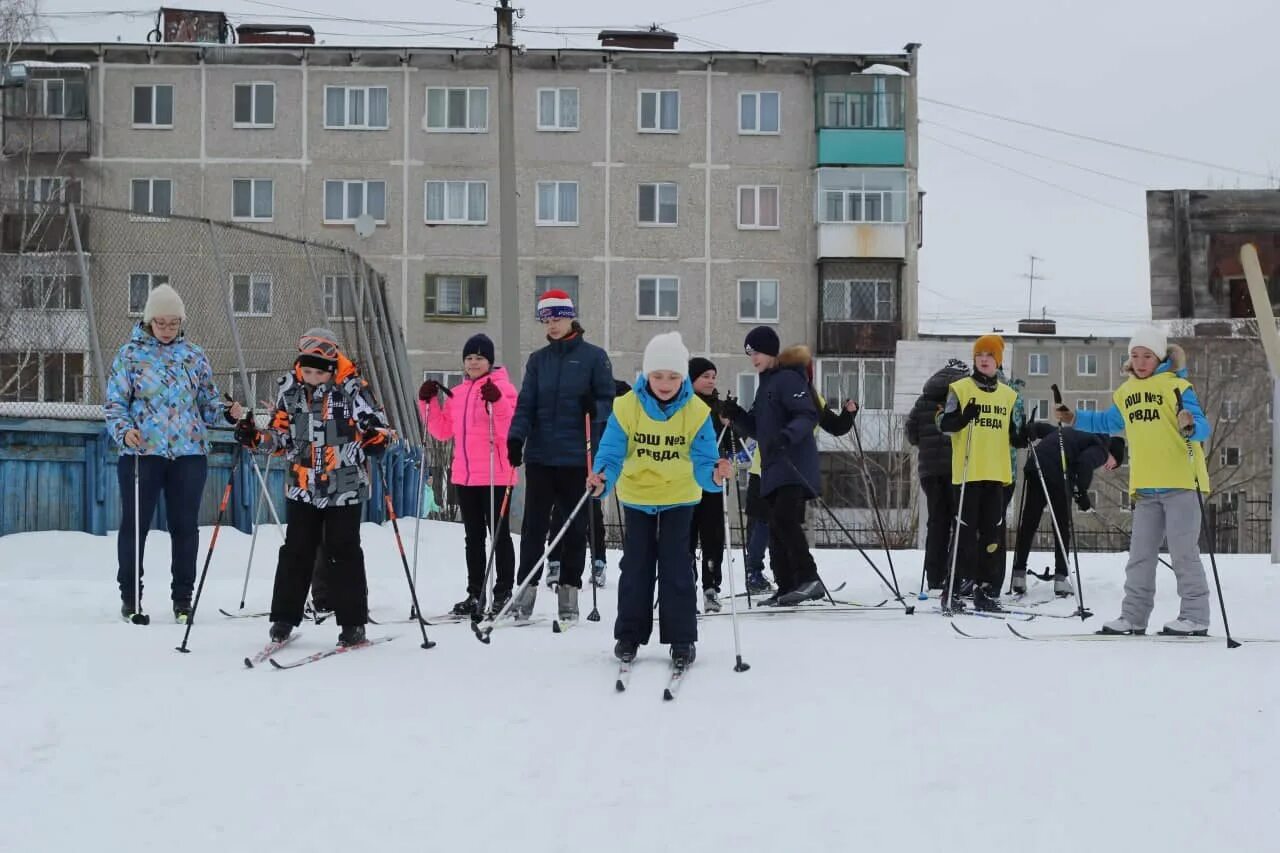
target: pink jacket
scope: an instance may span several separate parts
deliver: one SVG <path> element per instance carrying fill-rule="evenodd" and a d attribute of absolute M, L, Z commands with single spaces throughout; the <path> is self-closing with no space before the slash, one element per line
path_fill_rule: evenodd
<path fill-rule="evenodd" d="M 508 463 L 506 444 L 517 400 L 517 391 L 509 380 L 505 368 L 498 366 L 477 380 L 465 379 L 452 389 L 453 397 L 440 395 L 430 405 L 420 400 L 419 409 L 431 436 L 440 441 L 454 440 L 451 480 L 454 484 L 468 486 L 490 486 L 490 466 L 489 421 L 485 402 L 480 395 L 481 387 L 490 379 L 501 391 L 501 398 L 492 404 L 494 449 L 493 456 L 494 485 L 503 486 L 515 484 L 516 473 Z"/>

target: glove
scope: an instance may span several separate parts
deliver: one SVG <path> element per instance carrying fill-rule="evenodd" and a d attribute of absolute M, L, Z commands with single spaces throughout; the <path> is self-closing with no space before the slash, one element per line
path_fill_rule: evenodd
<path fill-rule="evenodd" d="M 251 450 L 256 449 L 260 441 L 260 434 L 252 418 L 252 412 L 247 412 L 245 417 L 237 423 L 234 432 L 234 436 L 238 443 Z"/>
<path fill-rule="evenodd" d="M 587 393 L 582 395 L 580 399 L 580 408 L 582 413 L 594 419 L 597 413 L 596 400 L 591 394 Z"/>
<path fill-rule="evenodd" d="M 962 413 L 965 425 L 975 420 L 980 416 L 980 409 L 975 400 L 970 400 L 968 404 L 963 408 Z"/>
<path fill-rule="evenodd" d="M 1053 417 L 1061 425 L 1070 427 L 1075 423 L 1076 417 L 1075 412 L 1064 405 L 1062 406 L 1056 406 L 1053 410 Z"/>
<path fill-rule="evenodd" d="M 523 441 L 518 439 L 510 438 L 507 441 L 507 449 L 508 461 L 511 467 L 515 468 L 521 466 L 523 461 Z"/>
<path fill-rule="evenodd" d="M 1180 433 L 1185 437 L 1189 437 L 1193 434 L 1195 427 L 1194 417 L 1190 411 L 1183 409 L 1177 413 L 1177 420 Z"/>
<path fill-rule="evenodd" d="M 491 404 L 500 400 L 502 395 L 500 390 L 491 380 L 487 380 L 480 388 L 480 397 L 486 402 Z"/>
<path fill-rule="evenodd" d="M 1081 512 L 1088 512 L 1093 507 L 1087 493 L 1077 491 L 1074 496 L 1076 504 Z"/>
<path fill-rule="evenodd" d="M 721 405 L 721 416 L 731 421 L 741 418 L 746 412 L 739 404 L 736 398 L 731 396 L 727 396 Z"/>
<path fill-rule="evenodd" d="M 421 384 L 418 394 L 420 400 L 428 402 L 437 396 L 440 389 L 440 385 L 436 380 L 428 379 Z"/>

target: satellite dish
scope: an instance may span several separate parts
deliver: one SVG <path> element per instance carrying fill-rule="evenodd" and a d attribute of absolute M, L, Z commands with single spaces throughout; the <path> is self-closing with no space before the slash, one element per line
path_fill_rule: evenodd
<path fill-rule="evenodd" d="M 375 232 L 376 224 L 374 219 L 369 213 L 364 213 L 357 217 L 354 222 L 354 229 L 357 235 L 361 238 L 368 238 Z"/>

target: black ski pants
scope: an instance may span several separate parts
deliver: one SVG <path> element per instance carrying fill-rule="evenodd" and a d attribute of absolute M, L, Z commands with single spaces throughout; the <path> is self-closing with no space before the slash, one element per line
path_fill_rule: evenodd
<path fill-rule="evenodd" d="M 593 534 L 590 545 L 592 560 L 606 561 L 605 532 L 602 505 L 602 500 L 590 499 L 587 506 L 581 510 L 579 514 L 585 514 L 589 508 L 592 514 L 588 528 L 588 532 Z M 549 538 L 554 536 L 563 524 L 563 514 L 558 505 L 552 512 L 548 533 Z M 563 540 L 552 549 L 549 559 L 552 562 L 560 562 Z"/>
<path fill-rule="evenodd" d="M 328 558 L 326 576 L 328 605 L 333 606 L 338 624 L 344 627 L 366 624 L 368 619 L 367 588 L 360 538 L 361 504 L 320 509 L 301 501 L 286 501 L 286 538 L 280 552 L 275 578 L 270 618 L 272 622 L 283 622 L 296 626 L 302 622 L 304 604 L 311 584 L 318 549 L 323 545 Z"/>
<path fill-rule="evenodd" d="M 725 550 L 724 527 L 724 494 L 720 492 L 703 492 L 702 499 L 693 509 L 689 542 L 689 552 L 691 561 L 696 558 L 696 549 L 701 542 L 702 560 L 701 580 L 703 589 L 719 589 L 722 582 L 722 564 Z"/>
<path fill-rule="evenodd" d="M 518 578 L 521 583 L 540 561 L 547 543 L 553 509 L 566 519 L 586 489 L 586 466 L 546 466 L 525 462 L 526 479 L 524 512 L 521 534 L 520 559 Z M 559 583 L 568 586 L 581 588 L 586 546 L 587 510 L 585 506 L 572 520 L 562 540 Z M 532 583 L 540 583 L 542 573 L 540 568 Z"/>
<path fill-rule="evenodd" d="M 135 520 L 134 487 L 135 465 L 138 479 L 138 495 L 140 530 L 139 552 L 144 563 L 147 535 L 162 492 L 165 500 L 165 515 L 171 542 L 171 598 L 174 603 L 190 604 L 196 576 L 196 563 L 199 545 L 198 515 L 207 474 L 207 456 L 189 455 L 170 459 L 159 456 L 121 454 L 116 465 L 121 497 L 121 520 L 117 538 L 118 564 L 117 580 L 123 601 L 134 604 L 134 534 Z"/>
<path fill-rule="evenodd" d="M 796 485 L 784 485 L 763 497 L 769 507 L 768 519 L 770 563 L 777 588 L 780 595 L 818 578 L 817 568 L 809 549 L 803 527 L 807 497 L 803 487 Z"/>
<path fill-rule="evenodd" d="M 693 512 L 692 505 L 666 509 L 654 514 L 629 507 L 624 508 L 625 519 L 624 542 L 618 585 L 618 608 L 614 632 L 615 639 L 645 644 L 649 641 L 653 625 L 654 587 L 657 580 L 659 600 L 659 642 L 664 644 L 697 642 L 696 592 L 693 574 L 689 570 L 689 541 Z"/>
<path fill-rule="evenodd" d="M 944 588 L 950 566 L 948 561 L 955 514 L 955 504 L 951 476 L 922 476 L 920 483 L 925 496 L 927 513 L 924 565 L 928 586 L 931 590 Z"/>
<path fill-rule="evenodd" d="M 962 523 L 957 558 L 957 582 L 961 579 L 971 579 L 977 584 L 987 584 L 996 596 L 1002 587 L 1005 573 L 1005 528 L 1004 523 L 1005 487 L 1003 483 L 992 481 L 969 482 L 964 490 L 961 512 Z M 956 500 L 960 500 L 960 486 L 953 486 Z"/>
<path fill-rule="evenodd" d="M 1030 551 L 1046 505 L 1045 494 L 1039 476 L 1028 473 L 1025 482 L 1025 500 L 1019 525 L 1013 563 L 1014 570 L 1026 570 Z M 1070 506 L 1061 487 L 1050 482 L 1048 488 L 1050 493 L 1052 512 L 1062 533 L 1063 540 L 1060 544 L 1056 533 L 1054 534 L 1055 550 L 1055 574 L 1065 578 L 1069 573 L 1065 555 L 1071 548 L 1071 533 L 1069 521 Z"/>
<path fill-rule="evenodd" d="M 479 599 L 483 596 L 488 554 L 486 544 L 492 520 L 501 510 L 505 487 L 492 487 L 493 500 L 490 504 L 491 489 L 488 485 L 478 486 L 457 486 L 456 491 L 464 528 L 468 595 Z M 505 514 L 497 521 L 496 538 L 494 600 L 510 597 L 513 586 L 515 555 L 509 527 L 509 516 Z"/>

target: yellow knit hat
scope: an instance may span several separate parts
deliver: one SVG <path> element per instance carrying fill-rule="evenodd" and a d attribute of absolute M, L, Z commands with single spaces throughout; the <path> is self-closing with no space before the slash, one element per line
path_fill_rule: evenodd
<path fill-rule="evenodd" d="M 973 347 L 973 354 L 975 357 L 983 352 L 992 355 L 997 362 L 997 366 L 1001 366 L 1003 362 L 1004 342 L 1001 336 L 994 334 L 987 334 L 978 338 Z"/>

